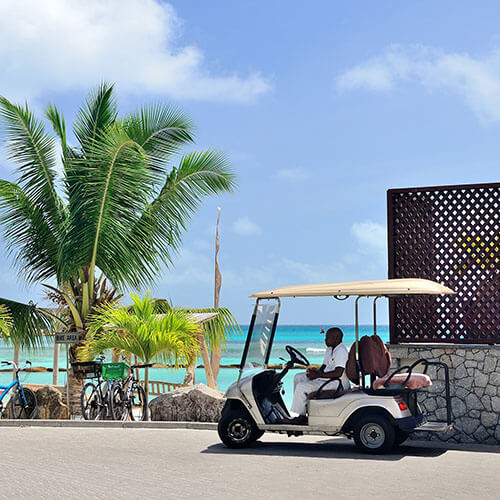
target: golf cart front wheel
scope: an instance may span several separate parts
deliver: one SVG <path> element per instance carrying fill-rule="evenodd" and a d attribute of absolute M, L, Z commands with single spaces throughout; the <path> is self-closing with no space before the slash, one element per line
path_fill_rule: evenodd
<path fill-rule="evenodd" d="M 379 454 L 391 450 L 394 445 L 396 436 L 395 429 L 388 417 L 378 414 L 362 416 L 356 423 L 354 427 L 354 440 L 358 449 L 364 453 Z"/>
<path fill-rule="evenodd" d="M 230 448 L 243 448 L 252 444 L 262 436 L 263 432 L 258 429 L 254 421 L 246 412 L 238 410 L 231 410 L 223 414 L 218 424 L 218 434 L 223 443 Z"/>

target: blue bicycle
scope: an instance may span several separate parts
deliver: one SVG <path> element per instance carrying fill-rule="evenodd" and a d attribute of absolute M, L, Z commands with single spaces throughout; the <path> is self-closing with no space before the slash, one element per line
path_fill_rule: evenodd
<path fill-rule="evenodd" d="M 6 361 L 2 361 L 1 365 L 11 365 L 15 370 L 15 380 L 7 386 L 0 385 L 0 391 L 4 391 L 0 393 L 0 417 L 4 412 L 3 400 L 8 393 L 12 390 L 14 391 L 11 397 L 10 401 L 12 413 L 12 418 L 17 419 L 32 419 L 36 417 L 37 411 L 37 403 L 35 393 L 30 389 L 22 385 L 19 380 L 19 373 L 20 369 L 14 362 Z M 31 361 L 26 361 L 25 366 L 31 365 Z"/>

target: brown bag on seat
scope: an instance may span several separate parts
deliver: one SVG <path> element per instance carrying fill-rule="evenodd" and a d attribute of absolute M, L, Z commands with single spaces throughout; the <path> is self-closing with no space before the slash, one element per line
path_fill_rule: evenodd
<path fill-rule="evenodd" d="M 381 339 L 377 334 L 370 336 L 363 336 L 359 341 L 358 347 L 359 351 L 359 358 L 362 369 L 366 375 L 373 375 L 380 377 L 385 376 L 388 372 L 392 361 L 390 353 Z M 354 343 L 350 350 L 346 367 L 346 375 L 354 383 L 358 383 L 358 375 L 356 367 L 355 356 L 356 347 Z"/>
<path fill-rule="evenodd" d="M 350 381 L 356 384 L 359 383 L 359 376 L 358 371 L 356 366 L 355 351 L 355 344 L 353 344 L 349 351 L 348 358 L 345 369 L 346 374 Z"/>

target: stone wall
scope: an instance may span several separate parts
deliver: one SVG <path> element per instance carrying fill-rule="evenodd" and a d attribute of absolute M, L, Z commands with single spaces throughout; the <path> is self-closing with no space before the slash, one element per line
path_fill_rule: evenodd
<path fill-rule="evenodd" d="M 426 344 L 404 344 L 396 345 L 388 344 L 393 360 L 392 369 L 408 365 L 421 358 L 446 363 L 450 369 L 450 388 L 454 428 L 444 434 L 430 433 L 412 433 L 411 438 L 418 439 L 441 440 L 450 442 L 471 443 L 500 444 L 500 345 L 492 346 L 480 345 Z M 430 415 L 430 419 L 446 420 L 444 369 L 437 370 L 433 367 L 429 367 L 429 374 L 433 381 L 432 387 L 420 393 L 418 398 L 423 410 Z"/>

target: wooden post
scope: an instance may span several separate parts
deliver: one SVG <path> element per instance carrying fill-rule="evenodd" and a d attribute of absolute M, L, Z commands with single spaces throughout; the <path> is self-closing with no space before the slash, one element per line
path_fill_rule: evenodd
<path fill-rule="evenodd" d="M 59 365 L 60 344 L 55 343 L 55 336 L 54 338 L 53 363 L 52 385 L 58 385 Z"/>
<path fill-rule="evenodd" d="M 205 338 L 202 324 L 200 324 L 200 332 L 199 336 L 201 357 L 202 357 L 203 362 L 207 380 L 208 387 L 212 388 L 217 390 L 217 386 L 215 378 L 214 378 L 210 361 L 210 358 Z"/>
<path fill-rule="evenodd" d="M 16 344 L 14 347 L 14 362 L 19 368 L 20 358 L 20 349 L 19 345 Z M 14 370 L 13 372 L 13 380 L 15 380 L 16 376 L 16 374 Z"/>
<path fill-rule="evenodd" d="M 214 308 L 219 308 L 219 301 L 222 278 L 219 268 L 218 261 L 218 255 L 220 247 L 219 240 L 219 225 L 221 213 L 221 207 L 218 207 L 218 214 L 216 226 L 215 253 L 215 258 L 214 295 Z M 210 362 L 212 373 L 216 383 L 219 373 L 222 354 L 221 344 L 212 347 L 210 355 Z"/>

